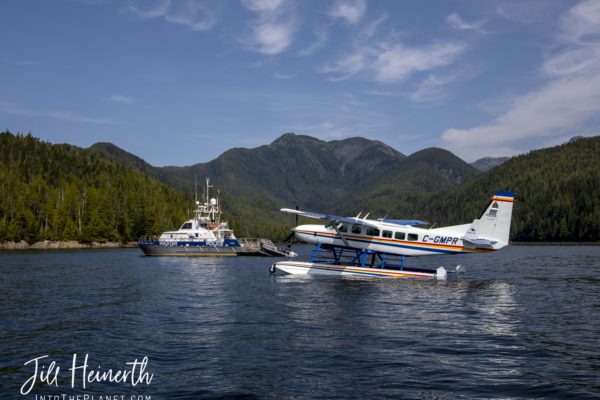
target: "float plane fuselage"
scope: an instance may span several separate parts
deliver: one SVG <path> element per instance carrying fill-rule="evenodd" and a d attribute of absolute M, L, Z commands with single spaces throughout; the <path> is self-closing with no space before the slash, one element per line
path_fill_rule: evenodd
<path fill-rule="evenodd" d="M 514 193 L 506 191 L 498 191 L 492 198 L 481 217 L 468 224 L 426 229 L 417 227 L 427 223 L 415 220 L 396 220 L 380 219 L 376 220 L 357 217 L 350 218 L 283 208 L 282 212 L 328 221 L 327 225 L 299 225 L 293 229 L 295 237 L 302 242 L 325 245 L 329 247 L 334 247 L 358 249 L 381 253 L 405 256 L 420 256 L 446 254 L 453 254 L 495 251 L 508 245 L 513 203 Z"/>

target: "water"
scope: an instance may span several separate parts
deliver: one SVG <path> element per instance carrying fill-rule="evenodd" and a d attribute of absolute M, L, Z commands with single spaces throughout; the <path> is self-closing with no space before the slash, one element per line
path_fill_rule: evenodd
<path fill-rule="evenodd" d="M 142 258 L 138 249 L 0 253 L 0 399 L 29 398 L 49 394 L 140 395 L 158 399 L 247 398 L 254 399 L 391 398 L 598 398 L 600 391 L 600 246 L 512 246 L 493 254 L 409 259 L 413 266 L 467 265 L 467 275 L 445 281 L 357 278 L 272 276 L 267 272 L 273 258 Z M 127 363 L 148 356 L 148 371 L 155 375 L 150 384 L 96 383 L 84 390 L 70 387 L 70 368 L 74 352 L 80 359 L 88 353 L 90 368 L 123 369 Z M 44 354 L 61 365 L 59 387 L 38 383 L 28 396 L 20 396 L 19 389 L 34 371 L 23 363 Z"/>

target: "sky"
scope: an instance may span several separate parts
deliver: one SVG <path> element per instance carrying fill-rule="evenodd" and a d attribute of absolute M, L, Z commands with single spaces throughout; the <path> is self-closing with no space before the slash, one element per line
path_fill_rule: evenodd
<path fill-rule="evenodd" d="M 380 140 L 406 155 L 431 146 L 446 148 L 469 162 L 485 156 L 509 156 L 562 143 L 576 135 L 592 136 L 600 133 L 600 1 L 522 0 L 471 1 L 297 0 L 54 0 L 7 0 L 0 3 L 0 129 L 30 134 L 48 141 L 87 147 L 96 142 L 111 142 L 155 165 L 187 165 L 210 161 L 231 147 L 255 147 L 267 144 L 287 132 L 314 136 L 327 141 L 359 136 Z"/>

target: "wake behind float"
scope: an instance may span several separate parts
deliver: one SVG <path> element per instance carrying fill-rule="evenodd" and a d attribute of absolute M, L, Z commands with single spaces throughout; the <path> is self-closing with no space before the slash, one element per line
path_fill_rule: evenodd
<path fill-rule="evenodd" d="M 359 215 L 353 218 L 288 209 L 280 211 L 306 217 L 328 221 L 327 225 L 302 225 L 292 229 L 294 236 L 301 241 L 317 245 L 309 260 L 305 262 L 283 261 L 274 263 L 270 268 L 271 272 L 281 271 L 288 274 L 317 275 L 355 275 L 403 278 L 408 277 L 445 279 L 449 272 L 464 272 L 460 265 L 453 271 L 449 271 L 442 267 L 432 270 L 405 267 L 404 256 L 420 256 L 446 254 L 480 253 L 496 251 L 508 245 L 514 197 L 514 192 L 498 191 L 491 199 L 482 216 L 471 223 L 432 229 L 418 228 L 426 222 L 414 220 L 393 220 L 385 219 L 371 220 Z"/>

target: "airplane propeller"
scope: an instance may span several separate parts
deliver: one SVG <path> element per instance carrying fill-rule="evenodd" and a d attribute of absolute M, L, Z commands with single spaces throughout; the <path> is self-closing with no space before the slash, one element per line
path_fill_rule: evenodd
<path fill-rule="evenodd" d="M 292 242 L 291 241 L 291 240 L 293 237 L 295 233 L 295 228 L 293 228 L 289 231 L 291 231 L 289 235 L 288 235 L 284 241 L 284 243 Z"/>
<path fill-rule="evenodd" d="M 286 238 L 284 241 L 284 243 L 291 243 L 295 233 L 295 227 L 297 227 L 298 225 L 299 217 L 297 213 L 295 216 L 295 226 L 294 228 L 290 229 L 290 233 Z M 300 207 L 296 206 L 296 210 L 300 209 L 298 208 Z"/>

